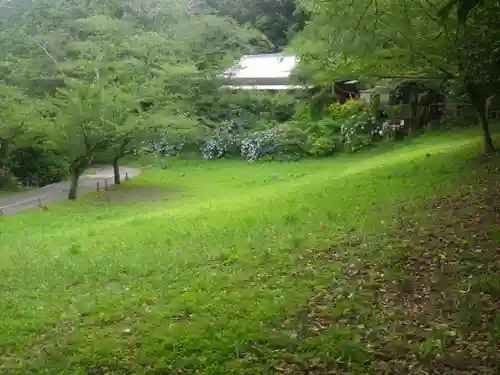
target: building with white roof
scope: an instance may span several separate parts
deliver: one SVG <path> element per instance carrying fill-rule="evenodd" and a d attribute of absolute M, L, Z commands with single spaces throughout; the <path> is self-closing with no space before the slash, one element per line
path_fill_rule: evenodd
<path fill-rule="evenodd" d="M 244 55 L 237 65 L 225 71 L 224 76 L 227 83 L 226 87 L 235 89 L 258 90 L 270 90 L 274 91 L 306 88 L 304 86 L 295 84 L 291 79 L 294 68 L 298 65 L 298 59 L 296 55 L 290 54 L 278 54 Z"/>

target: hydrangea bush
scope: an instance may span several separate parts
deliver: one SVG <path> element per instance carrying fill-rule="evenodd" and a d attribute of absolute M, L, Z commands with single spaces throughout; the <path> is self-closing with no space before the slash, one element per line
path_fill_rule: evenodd
<path fill-rule="evenodd" d="M 331 116 L 317 121 L 296 120 L 281 124 L 268 120 L 253 122 L 232 120 L 223 122 L 212 128 L 212 136 L 202 142 L 199 151 L 203 159 L 209 160 L 227 157 L 242 157 L 250 162 L 262 159 L 286 160 L 299 158 L 308 155 L 316 157 L 328 156 L 342 149 L 353 152 L 370 145 L 382 139 L 392 139 L 393 135 L 401 130 L 399 125 L 378 121 L 366 103 L 358 101 L 349 101 L 345 104 L 337 104 L 330 106 Z M 184 142 L 159 143 L 150 147 L 154 153 L 167 156 L 178 155 L 184 149 Z"/>
<path fill-rule="evenodd" d="M 278 127 L 274 127 L 268 130 L 253 132 L 248 134 L 241 140 L 240 147 L 241 154 L 247 161 L 254 161 L 265 156 L 274 156 L 277 152 L 280 136 L 282 135 Z"/>
<path fill-rule="evenodd" d="M 239 133 L 244 129 L 244 125 L 234 121 L 225 121 L 218 126 L 216 130 L 213 138 L 209 139 L 202 144 L 200 152 L 203 159 L 208 160 L 220 158 L 232 153 L 233 154 L 239 149 L 240 139 Z"/>
<path fill-rule="evenodd" d="M 300 157 L 303 153 L 303 146 L 307 138 L 306 133 L 298 129 L 283 124 L 260 130 L 248 131 L 241 134 L 233 130 L 231 131 L 219 131 L 214 138 L 206 141 L 201 148 L 201 153 L 203 158 L 209 160 L 229 156 L 240 156 L 251 162 L 264 158 L 285 159 Z"/>
<path fill-rule="evenodd" d="M 157 155 L 166 157 L 179 155 L 182 151 L 185 145 L 185 141 L 179 140 L 181 141 L 168 143 L 166 141 L 158 142 L 153 141 L 149 142 L 146 146 L 146 150 L 150 153 Z"/>
<path fill-rule="evenodd" d="M 380 125 L 376 118 L 370 112 L 362 112 L 351 116 L 342 123 L 341 130 L 341 140 L 343 145 L 346 150 L 353 152 L 365 147 L 370 146 L 375 141 L 374 137 L 376 134 L 376 130 Z"/>

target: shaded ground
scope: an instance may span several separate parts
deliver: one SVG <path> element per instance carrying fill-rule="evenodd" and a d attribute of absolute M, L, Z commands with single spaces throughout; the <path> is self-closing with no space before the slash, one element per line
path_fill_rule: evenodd
<path fill-rule="evenodd" d="M 297 365 L 287 364 L 284 368 L 284 374 L 380 374 L 401 375 L 440 374 L 459 375 L 500 374 L 500 186 L 499 159 L 487 161 L 490 176 L 482 177 L 475 186 L 463 186 L 461 194 L 426 201 L 417 211 L 400 209 L 393 223 L 388 223 L 388 231 L 378 238 L 366 238 L 352 234 L 344 240 L 353 249 L 371 248 L 370 241 L 378 243 L 378 248 L 388 248 L 389 259 L 385 259 L 370 255 L 353 260 L 345 281 L 317 294 L 304 309 L 303 323 L 308 334 L 321 334 L 341 324 L 351 328 L 352 347 L 343 349 L 344 358 L 339 365 L 333 366 L 320 361 L 306 370 Z M 325 261 L 346 260 L 341 250 L 335 247 L 324 253 Z"/>
<path fill-rule="evenodd" d="M 7 206 L 12 206 L 1 209 L 4 216 L 36 208 L 38 207 L 39 203 L 36 199 L 40 198 L 43 205 L 57 201 L 66 199 L 69 186 L 69 181 L 60 182 L 24 192 L 15 193 L 4 196 L 0 196 L 0 208 Z M 81 175 L 79 182 L 78 195 L 84 194 L 92 191 L 96 191 L 98 182 L 102 190 L 106 183 L 111 186 L 113 183 L 113 171 L 112 166 L 97 166 L 92 169 L 90 174 Z M 124 166 L 120 167 L 121 179 L 125 181 L 126 175 L 130 178 L 134 177 L 140 174 L 140 169 L 136 168 Z"/>

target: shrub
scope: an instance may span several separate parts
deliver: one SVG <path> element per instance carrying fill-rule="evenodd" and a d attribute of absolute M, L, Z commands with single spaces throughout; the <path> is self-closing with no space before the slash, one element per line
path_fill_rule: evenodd
<path fill-rule="evenodd" d="M 306 149 L 309 154 L 318 157 L 328 156 L 332 154 L 337 146 L 336 143 L 332 137 L 323 136 L 319 137 L 309 136 L 306 145 Z"/>
<path fill-rule="evenodd" d="M 220 158 L 226 156 L 239 154 L 240 140 L 240 133 L 245 127 L 237 122 L 233 121 L 224 121 L 216 129 L 214 136 L 203 143 L 201 147 L 201 154 L 203 158 L 207 160 Z"/>
<path fill-rule="evenodd" d="M 341 135 L 342 144 L 347 151 L 354 152 L 373 144 L 375 132 L 380 125 L 370 112 L 361 112 L 351 116 L 342 124 Z"/>
<path fill-rule="evenodd" d="M 28 148 L 16 149 L 11 155 L 9 163 L 12 174 L 23 184 L 30 185 L 44 186 L 50 184 L 61 181 L 67 176 L 69 168 L 68 162 L 65 157 L 52 150 L 46 150 L 37 148 Z"/>
<path fill-rule="evenodd" d="M 304 146 L 307 136 L 306 132 L 294 126 L 283 124 L 261 131 L 257 131 L 249 133 L 241 139 L 240 147 L 242 156 L 249 161 L 253 161 L 265 158 L 271 158 L 277 160 L 296 159 L 304 154 Z"/>
<path fill-rule="evenodd" d="M 309 123 L 307 129 L 308 134 L 313 134 L 317 136 L 323 136 L 327 137 L 329 136 L 340 135 L 342 127 L 343 121 L 341 120 L 337 120 L 326 118 L 321 120 Z"/>
<path fill-rule="evenodd" d="M 305 151 L 305 144 L 307 140 L 307 133 L 301 129 L 290 125 L 285 124 L 278 127 L 279 131 L 279 135 L 277 145 L 277 153 L 276 155 L 277 159 L 295 159 L 300 157 L 304 155 Z"/>
<path fill-rule="evenodd" d="M 240 148 L 242 157 L 249 161 L 254 161 L 263 157 L 276 155 L 280 136 L 278 127 L 274 127 L 267 130 L 254 132 L 250 133 L 241 140 Z"/>
<path fill-rule="evenodd" d="M 9 171 L 5 169 L 0 169 L 0 190 L 4 190 L 9 191 L 17 190 L 20 188 L 21 184 L 20 184 L 18 179 Z"/>
<path fill-rule="evenodd" d="M 159 142 L 155 141 L 150 142 L 146 145 L 145 149 L 146 153 L 152 153 L 158 156 L 164 157 L 175 156 L 179 155 L 182 151 L 185 145 L 182 140 L 178 140 L 178 142 L 167 143 L 166 141 Z"/>
<path fill-rule="evenodd" d="M 337 120 L 345 120 L 355 115 L 360 113 L 369 111 L 368 105 L 364 101 L 358 100 L 349 100 L 342 104 L 336 102 L 329 106 L 329 114 L 332 119 Z"/>

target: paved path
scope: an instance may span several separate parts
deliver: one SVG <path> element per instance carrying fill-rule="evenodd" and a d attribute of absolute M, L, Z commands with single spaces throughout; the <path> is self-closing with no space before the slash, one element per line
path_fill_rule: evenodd
<path fill-rule="evenodd" d="M 42 203 L 45 204 L 66 199 L 68 194 L 69 184 L 67 180 L 36 189 L 24 192 L 10 194 L 0 198 L 0 208 L 7 206 L 12 206 L 2 209 L 3 215 L 8 215 L 36 208 L 38 205 L 37 199 L 42 197 Z M 101 188 L 104 188 L 105 180 L 111 185 L 113 184 L 113 171 L 112 166 L 98 166 L 92 169 L 95 169 L 95 174 L 82 175 L 79 180 L 78 195 L 97 190 L 96 189 L 98 181 Z M 124 180 L 127 174 L 129 179 L 140 174 L 140 169 L 129 167 L 120 167 L 121 180 Z"/>

